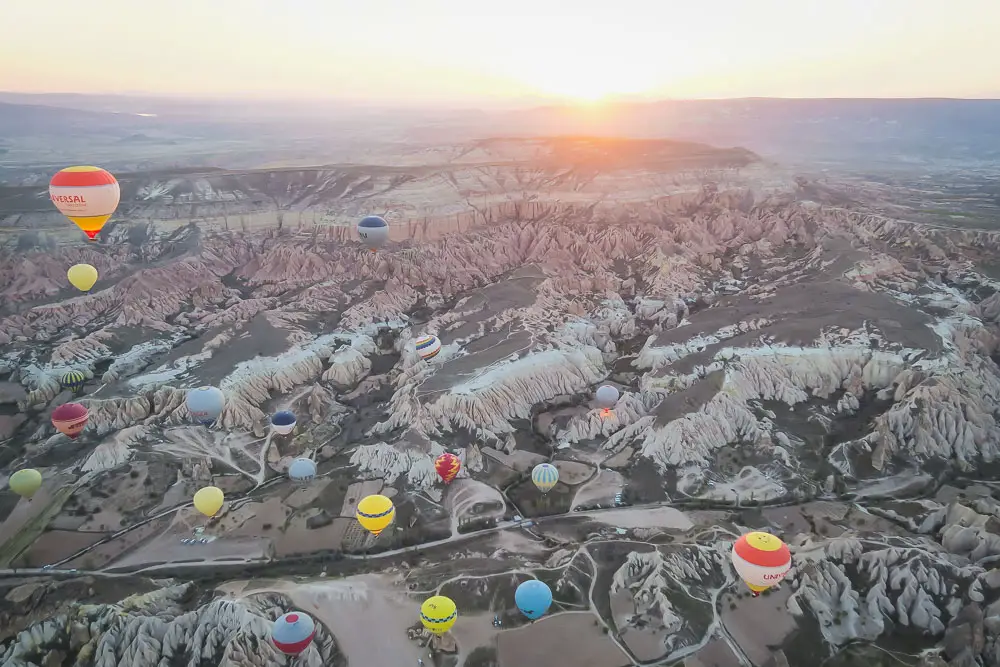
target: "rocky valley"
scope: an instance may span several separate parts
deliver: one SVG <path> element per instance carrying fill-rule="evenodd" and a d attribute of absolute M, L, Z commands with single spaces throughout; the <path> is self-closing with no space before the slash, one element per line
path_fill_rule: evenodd
<path fill-rule="evenodd" d="M 0 496 L 0 666 L 412 665 L 419 659 L 443 667 L 683 664 L 687 667 L 815 665 L 1000 665 L 1000 421 L 1000 237 L 984 199 L 935 219 L 913 189 L 870 180 L 792 171 L 745 149 L 667 140 L 561 136 L 487 139 L 380 149 L 350 163 L 264 169 L 172 168 L 118 173 L 123 202 L 96 242 L 90 243 L 51 206 L 46 188 L 27 179 L 0 189 L 0 478 L 27 466 L 43 472 L 43 486 L 29 502 L 6 490 Z M 753 599 L 728 563 L 733 540 L 753 528 L 772 532 L 789 544 L 794 566 L 781 585 Z M 267 640 L 271 622 L 293 608 L 316 617 L 317 639 L 295 662 L 287 661 Z M 419 627 L 419 601 L 437 593 L 456 600 L 460 619 L 451 633 L 433 638 Z M 550 615 L 530 624 L 513 605 L 513 589 L 529 577 L 545 581 L 556 595 Z M 354 520 L 360 498 L 378 492 L 393 499 L 396 523 L 375 539 Z M 189 388 L 217 385 L 226 395 L 225 409 L 212 428 L 194 424 L 184 401 Z M 88 407 L 90 421 L 74 440 L 52 428 L 51 412 L 71 399 Z M 374 253 L 359 245 L 354 224 L 369 213 L 388 220 L 391 241 Z M 205 524 L 192 508 L 191 494 L 208 483 L 226 492 L 225 508 Z M 544 497 L 531 485 L 530 469 L 545 460 L 559 469 L 559 484 Z M 433 459 L 447 450 L 461 458 L 463 471 L 446 487 L 436 476 Z M 66 269 L 92 263 L 101 278 L 87 294 L 67 284 Z M 319 475 L 307 485 L 287 479 L 288 464 L 301 455 L 315 459 Z M 297 414 L 297 432 L 280 436 L 269 429 L 269 415 L 280 409 Z M 621 398 L 606 415 L 593 398 L 602 383 L 617 387 Z M 426 333 L 441 339 L 441 353 L 424 361 L 413 342 Z M 86 377 L 76 394 L 59 381 L 70 370 Z M 204 542 L 186 540 L 203 523 Z"/>

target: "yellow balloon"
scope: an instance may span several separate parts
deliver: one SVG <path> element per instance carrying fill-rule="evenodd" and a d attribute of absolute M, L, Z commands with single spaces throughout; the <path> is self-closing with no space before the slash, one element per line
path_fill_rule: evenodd
<path fill-rule="evenodd" d="M 9 488 L 22 497 L 30 499 L 38 490 L 42 483 L 42 476 L 36 469 L 23 469 L 14 473 L 9 480 Z"/>
<path fill-rule="evenodd" d="M 455 602 L 447 597 L 438 595 L 425 600 L 421 606 L 420 615 L 422 624 L 427 630 L 436 635 L 441 635 L 449 630 L 455 623 L 457 619 L 457 608 Z"/>
<path fill-rule="evenodd" d="M 98 273 L 96 268 L 89 264 L 76 264 L 67 271 L 67 276 L 71 284 L 78 289 L 85 292 L 89 291 L 98 280 Z"/>
<path fill-rule="evenodd" d="M 194 505 L 197 510 L 203 514 L 210 517 L 215 515 L 222 507 L 224 503 L 224 494 L 222 490 L 217 487 L 211 486 L 200 489 L 194 496 Z"/>
<path fill-rule="evenodd" d="M 377 537 L 394 519 L 394 507 L 392 502 L 388 497 L 381 495 L 370 495 L 361 500 L 357 507 L 356 518 L 363 527 Z"/>

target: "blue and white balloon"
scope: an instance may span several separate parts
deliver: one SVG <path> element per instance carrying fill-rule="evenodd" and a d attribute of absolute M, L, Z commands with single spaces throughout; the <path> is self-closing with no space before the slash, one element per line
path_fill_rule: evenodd
<path fill-rule="evenodd" d="M 280 411 L 271 416 L 271 422 L 272 430 L 279 435 L 286 435 L 290 433 L 295 429 L 296 423 L 296 416 L 291 411 Z"/>
<path fill-rule="evenodd" d="M 559 473 L 557 468 L 553 465 L 549 463 L 540 463 L 533 468 L 531 475 L 532 483 L 544 494 L 554 488 L 558 482 L 559 478 Z"/>
<path fill-rule="evenodd" d="M 221 414 L 225 405 L 225 396 L 218 387 L 203 386 L 189 391 L 186 398 L 186 406 L 193 419 L 204 425 L 210 425 L 216 421 Z"/>
<path fill-rule="evenodd" d="M 357 224 L 357 231 L 363 245 L 373 252 L 386 243 L 389 237 L 389 230 L 387 222 L 381 217 L 372 215 L 364 218 Z"/>
<path fill-rule="evenodd" d="M 311 481 L 317 476 L 317 467 L 314 461 L 308 458 L 298 458 L 291 463 L 288 469 L 288 475 L 290 479 L 297 481 Z"/>

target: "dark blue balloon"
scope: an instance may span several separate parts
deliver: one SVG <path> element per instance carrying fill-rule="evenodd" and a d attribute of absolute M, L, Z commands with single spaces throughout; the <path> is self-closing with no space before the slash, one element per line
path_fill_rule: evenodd
<path fill-rule="evenodd" d="M 279 411 L 274 414 L 271 419 L 272 424 L 279 426 L 288 426 L 296 423 L 296 417 L 291 411 Z"/>
<path fill-rule="evenodd" d="M 519 610 L 529 619 L 535 620 L 543 616 L 551 605 L 553 598 L 551 590 L 544 582 L 537 580 L 530 580 L 520 584 L 515 592 L 515 603 Z"/>
<path fill-rule="evenodd" d="M 382 228 L 388 226 L 386 221 L 382 218 L 378 216 L 367 216 L 358 223 L 358 228 Z"/>

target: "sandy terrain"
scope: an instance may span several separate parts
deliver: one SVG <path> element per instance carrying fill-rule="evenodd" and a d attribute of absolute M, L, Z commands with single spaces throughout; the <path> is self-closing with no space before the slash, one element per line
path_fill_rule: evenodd
<path fill-rule="evenodd" d="M 737 600 L 729 593 L 722 601 L 721 619 L 728 632 L 755 665 L 762 665 L 773 652 L 767 647 L 780 645 L 785 638 L 797 627 L 794 617 L 787 612 L 786 603 L 791 593 L 791 587 L 786 586 L 756 598 L 744 597 Z M 730 606 L 733 601 L 737 604 L 734 610 Z"/>
<path fill-rule="evenodd" d="M 591 519 L 614 526 L 631 529 L 638 528 L 665 528 L 683 530 L 688 530 L 694 525 L 684 513 L 672 507 L 658 507 L 649 509 L 625 508 L 603 512 L 589 516 Z"/>
<path fill-rule="evenodd" d="M 589 506 L 597 504 L 609 505 L 613 504 L 615 495 L 621 492 L 625 485 L 625 479 L 620 473 L 610 470 L 602 469 L 594 478 L 580 487 L 574 498 L 573 507 L 582 506 Z"/>
<path fill-rule="evenodd" d="M 725 641 L 720 639 L 716 639 L 709 642 L 695 655 L 687 657 L 683 663 L 683 667 L 740 667 L 740 660 Z"/>
<path fill-rule="evenodd" d="M 493 459 L 501 464 L 510 468 L 518 472 L 525 472 L 529 470 L 539 463 L 546 461 L 546 457 L 530 452 L 520 450 L 516 450 L 510 454 L 507 454 L 490 447 L 485 447 L 481 449 L 483 455 Z"/>
<path fill-rule="evenodd" d="M 603 633 L 590 612 L 569 612 L 543 618 L 532 624 L 501 633 L 498 638 L 498 656 L 501 667 L 540 667 L 562 665 L 577 667 L 620 667 L 627 662 L 627 658 L 608 636 Z"/>
<path fill-rule="evenodd" d="M 384 482 L 380 479 L 351 484 L 348 489 L 343 505 L 338 516 L 352 518 L 356 516 L 357 508 L 357 504 L 365 497 L 369 495 L 378 494 L 382 491 L 383 483 Z"/>
<path fill-rule="evenodd" d="M 317 581 L 301 585 L 286 584 L 267 588 L 246 588 L 247 582 L 230 582 L 220 589 L 227 593 L 231 591 L 247 594 L 268 590 L 288 594 L 297 606 L 317 618 L 332 630 L 350 664 L 392 667 L 416 665 L 417 658 L 428 656 L 417 643 L 407 638 L 406 630 L 419 622 L 419 604 L 388 583 L 388 578 L 374 575 L 364 575 L 331 582 Z"/>
<path fill-rule="evenodd" d="M 563 483 L 571 486 L 579 484 L 588 479 L 594 472 L 594 467 L 580 462 L 560 460 L 554 460 L 553 463 L 559 472 L 559 481 Z"/>
<path fill-rule="evenodd" d="M 268 540 L 260 538 L 244 538 L 228 536 L 221 539 L 215 539 L 205 544 L 184 545 L 181 540 L 185 538 L 172 534 L 166 534 L 147 543 L 140 548 L 115 562 L 115 567 L 127 567 L 146 564 L 225 560 L 239 560 L 262 559 L 268 557 L 271 552 L 271 546 Z"/>

